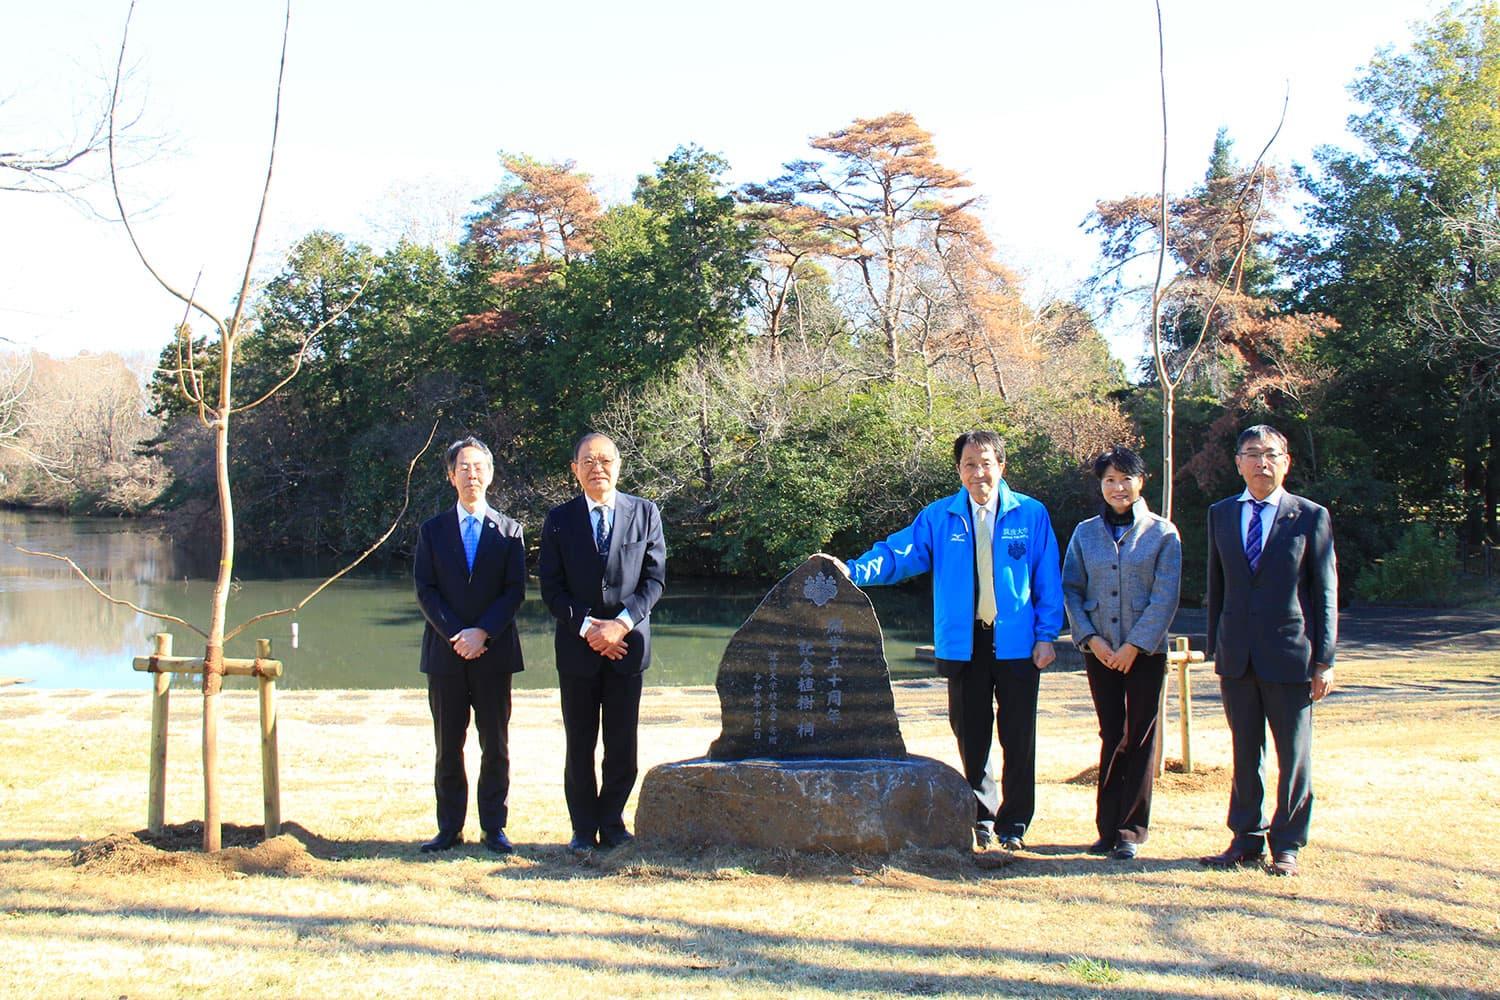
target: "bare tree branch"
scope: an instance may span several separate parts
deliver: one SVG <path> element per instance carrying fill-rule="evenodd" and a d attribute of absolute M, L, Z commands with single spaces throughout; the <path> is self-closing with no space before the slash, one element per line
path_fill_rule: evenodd
<path fill-rule="evenodd" d="M 349 299 L 302 338 L 300 347 L 294 359 L 292 369 L 287 375 L 254 401 L 242 406 L 233 407 L 233 413 L 242 413 L 255 408 L 266 402 L 296 377 L 305 359 L 306 353 L 314 341 L 322 332 L 346 313 L 357 303 L 373 278 L 373 271 L 367 271 L 360 284 Z"/>
<path fill-rule="evenodd" d="M 8 542 L 14 549 L 29 555 L 56 560 L 67 564 L 90 587 L 101 597 L 110 603 L 128 608 L 140 614 L 160 620 L 179 624 L 206 639 L 208 634 L 196 626 L 176 616 L 143 608 L 131 602 L 113 596 L 105 591 L 71 558 L 55 553 L 30 549 Z"/>
<path fill-rule="evenodd" d="M 131 0 L 122 34 L 110 98 L 107 135 L 107 147 L 111 187 L 120 220 L 138 258 L 146 269 L 164 290 L 204 316 L 225 334 L 224 322 L 197 302 L 194 298 L 179 291 L 158 272 L 144 253 L 124 205 L 119 185 L 116 146 L 117 127 L 116 120 L 130 25 L 137 0 Z"/>
<path fill-rule="evenodd" d="M 270 145 L 265 180 L 253 229 L 242 282 L 226 337 L 226 351 L 240 335 L 240 321 L 247 303 L 253 274 L 253 267 L 262 230 L 273 176 L 277 148 L 288 44 L 291 6 L 289 1 L 285 9 L 281 50 L 278 70 Z"/>
<path fill-rule="evenodd" d="M 326 588 L 355 568 L 382 545 L 396 529 L 409 506 L 411 480 L 416 464 L 429 449 L 440 423 L 435 421 L 427 439 L 422 448 L 410 461 L 406 478 L 402 506 L 388 528 L 379 538 L 354 560 L 320 584 L 293 606 L 260 614 L 227 631 L 224 638 L 226 642 L 259 621 L 299 611 Z"/>

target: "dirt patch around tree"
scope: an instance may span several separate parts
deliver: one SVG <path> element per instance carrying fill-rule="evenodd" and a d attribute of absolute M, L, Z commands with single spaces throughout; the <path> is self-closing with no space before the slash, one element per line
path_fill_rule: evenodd
<path fill-rule="evenodd" d="M 165 827 L 160 835 L 142 831 L 114 834 L 81 846 L 65 862 L 92 875 L 112 875 L 151 872 L 181 879 L 233 877 L 239 875 L 264 875 L 290 877 L 318 876 L 325 873 L 329 864 L 313 855 L 299 833 L 319 847 L 323 840 L 292 823 L 282 835 L 266 840 L 263 828 L 223 824 L 221 851 L 202 853 L 203 824 L 195 822 Z"/>

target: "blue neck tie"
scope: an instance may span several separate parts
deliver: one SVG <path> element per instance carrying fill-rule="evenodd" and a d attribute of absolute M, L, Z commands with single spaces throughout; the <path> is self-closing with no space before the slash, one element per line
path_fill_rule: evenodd
<path fill-rule="evenodd" d="M 601 506 L 594 509 L 598 517 L 595 529 L 595 535 L 596 549 L 601 556 L 607 555 L 609 544 L 609 534 L 607 522 L 608 507 Z"/>
<path fill-rule="evenodd" d="M 1256 571 L 1262 552 L 1262 524 L 1261 513 L 1268 503 L 1251 499 L 1249 502 L 1251 506 L 1251 519 L 1246 533 L 1245 552 L 1251 571 Z"/>
<path fill-rule="evenodd" d="M 465 517 L 462 535 L 468 569 L 472 574 L 479 539 L 478 526 L 478 519 L 472 515 Z"/>

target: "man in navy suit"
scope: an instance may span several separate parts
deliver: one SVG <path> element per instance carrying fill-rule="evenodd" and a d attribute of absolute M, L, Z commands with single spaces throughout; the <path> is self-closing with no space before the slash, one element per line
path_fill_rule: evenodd
<path fill-rule="evenodd" d="M 420 670 L 426 675 L 436 748 L 435 777 L 438 835 L 421 845 L 422 852 L 443 851 L 461 843 L 469 790 L 463 756 L 471 709 L 482 753 L 476 799 L 484 845 L 498 855 L 514 851 L 505 831 L 509 782 L 508 727 L 511 711 L 511 674 L 524 669 L 515 616 L 525 594 L 524 533 L 519 523 L 489 508 L 484 497 L 494 475 L 491 451 L 477 439 L 468 436 L 450 445 L 445 456 L 448 478 L 458 495 L 455 507 L 424 522 L 419 532 L 413 571 L 418 601 L 425 619 Z"/>
<path fill-rule="evenodd" d="M 1272 858 L 1266 870 L 1275 875 L 1298 875 L 1298 852 L 1307 843 L 1313 799 L 1310 770 L 1312 706 L 1333 688 L 1337 626 L 1337 569 L 1330 518 L 1327 509 L 1286 491 L 1282 485 L 1291 463 L 1287 439 L 1272 427 L 1257 424 L 1239 435 L 1235 461 L 1247 489 L 1213 505 L 1208 516 L 1207 647 L 1212 650 L 1233 745 L 1233 780 L 1227 822 L 1235 838 L 1224 852 L 1199 859 L 1212 868 L 1260 865 L 1268 839 Z M 1275 813 L 1267 825 L 1262 808 L 1265 732 L 1268 724 L 1274 741 L 1279 771 Z"/>
<path fill-rule="evenodd" d="M 633 839 L 621 815 L 637 778 L 637 729 L 643 673 L 650 663 L 650 613 L 664 589 L 666 550 L 659 511 L 652 502 L 616 490 L 621 462 L 615 443 L 604 434 L 590 432 L 576 442 L 571 470 L 583 494 L 550 510 L 542 528 L 538 572 L 542 598 L 556 619 L 555 648 L 566 742 L 565 793 L 572 829 L 570 849 L 579 853 L 597 846 L 616 847 Z M 601 771 L 596 775 L 594 760 L 602 725 L 604 752 Z"/>

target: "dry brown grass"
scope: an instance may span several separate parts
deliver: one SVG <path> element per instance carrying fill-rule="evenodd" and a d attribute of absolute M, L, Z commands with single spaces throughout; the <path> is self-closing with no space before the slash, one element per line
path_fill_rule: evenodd
<path fill-rule="evenodd" d="M 641 845 L 578 861 L 561 847 L 568 833 L 561 791 L 562 737 L 555 692 L 518 692 L 512 734 L 514 859 L 498 860 L 472 846 L 432 860 L 414 849 L 431 831 L 430 740 L 422 692 L 295 692 L 281 698 L 285 837 L 231 848 L 214 858 L 161 852 L 128 835 L 144 821 L 149 712 L 146 695 L 47 693 L 14 686 L 0 692 L 0 996 L 534 996 L 1252 996 L 1494 996 L 1500 977 L 1500 809 L 1500 655 L 1350 663 L 1341 678 L 1349 687 L 1317 716 L 1314 833 L 1298 880 L 1205 872 L 1192 859 L 1226 844 L 1228 738 L 1209 678 L 1200 679 L 1196 775 L 1168 774 L 1157 796 L 1154 834 L 1139 862 L 1120 864 L 1082 854 L 1092 837 L 1092 784 L 1078 780 L 1096 761 L 1096 732 L 1082 675 L 1056 674 L 1043 681 L 1038 819 L 1019 863 L 990 872 L 960 852 L 908 852 L 891 857 L 805 856 L 721 849 L 691 852 Z M 649 690 L 643 704 L 642 765 L 700 755 L 718 731 L 715 694 L 707 689 Z M 259 764 L 252 695 L 232 691 L 222 731 L 226 817 L 243 825 L 259 820 Z M 188 822 L 198 810 L 197 699 L 176 694 L 169 766 L 168 821 Z M 953 762 L 939 684 L 903 683 L 896 693 L 911 750 Z M 1169 726 L 1169 755 L 1177 756 L 1175 720 Z"/>

